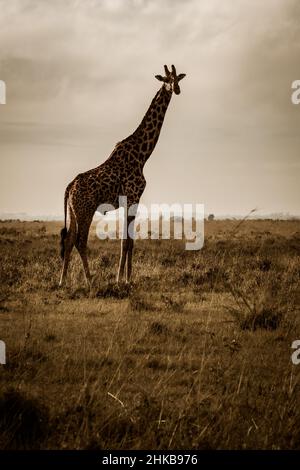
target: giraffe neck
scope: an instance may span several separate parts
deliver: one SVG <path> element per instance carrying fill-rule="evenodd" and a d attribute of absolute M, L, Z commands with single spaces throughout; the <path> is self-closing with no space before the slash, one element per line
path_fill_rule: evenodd
<path fill-rule="evenodd" d="M 157 93 L 151 103 L 141 123 L 131 137 L 135 138 L 135 142 L 139 154 L 138 159 L 144 165 L 153 151 L 158 140 L 166 112 L 172 96 L 172 91 L 167 90 L 164 84 Z"/>

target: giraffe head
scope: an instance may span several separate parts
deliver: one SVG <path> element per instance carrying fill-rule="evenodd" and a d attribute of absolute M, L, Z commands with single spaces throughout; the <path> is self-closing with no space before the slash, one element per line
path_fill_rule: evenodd
<path fill-rule="evenodd" d="M 155 78 L 167 84 L 176 95 L 180 94 L 180 92 L 179 81 L 183 79 L 186 75 L 187 74 L 181 74 L 177 75 L 176 70 L 174 65 L 172 65 L 172 71 L 169 71 L 167 65 L 164 65 L 165 72 L 165 76 L 157 75 L 156 74 Z"/>

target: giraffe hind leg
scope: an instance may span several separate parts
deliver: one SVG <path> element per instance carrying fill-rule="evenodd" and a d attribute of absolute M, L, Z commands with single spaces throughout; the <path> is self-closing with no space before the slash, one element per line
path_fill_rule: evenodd
<path fill-rule="evenodd" d="M 70 226 L 65 239 L 64 240 L 62 239 L 63 248 L 62 246 L 63 259 L 63 265 L 61 273 L 60 281 L 59 286 L 62 287 L 65 281 L 68 269 L 71 253 L 75 242 L 76 236 L 76 219 L 71 209 L 70 212 Z"/>
<path fill-rule="evenodd" d="M 89 268 L 88 260 L 87 255 L 87 243 L 89 230 L 92 219 L 92 216 L 90 219 L 83 222 L 79 221 L 78 226 L 77 235 L 75 245 L 78 251 L 81 258 L 85 274 L 86 281 L 89 287 L 91 287 L 91 276 Z"/>

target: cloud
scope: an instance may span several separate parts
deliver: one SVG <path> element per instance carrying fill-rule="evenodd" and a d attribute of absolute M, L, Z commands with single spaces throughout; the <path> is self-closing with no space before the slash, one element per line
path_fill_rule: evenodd
<path fill-rule="evenodd" d="M 259 174 L 262 155 L 267 165 L 257 177 L 258 193 L 263 201 L 267 168 L 274 168 L 278 175 L 282 164 L 294 169 L 298 167 L 300 108 L 293 106 L 290 100 L 292 81 L 300 78 L 300 28 L 298 22 L 300 7 L 298 0 L 237 1 L 207 0 L 127 0 L 43 0 L 0 0 L 0 77 L 7 83 L 7 104 L 0 112 L 0 137 L 3 165 L 8 169 L 9 163 L 3 146 L 18 147 L 24 146 L 24 154 L 29 155 L 28 147 L 42 145 L 57 149 L 51 160 L 66 158 L 64 151 L 67 146 L 99 146 L 99 154 L 103 160 L 115 142 L 124 138 L 136 128 L 158 87 L 153 75 L 162 72 L 163 63 L 175 63 L 178 71 L 188 73 L 182 85 L 182 94 L 172 102 L 159 144 L 160 162 L 151 159 L 147 167 L 150 178 L 160 171 L 160 164 L 174 174 L 174 178 L 181 178 L 183 167 L 192 169 L 185 187 L 180 188 L 180 198 L 199 197 L 213 206 L 220 204 L 217 189 L 213 190 L 202 180 L 205 191 L 198 196 L 198 175 L 211 174 L 212 167 L 224 175 L 224 190 L 231 194 L 230 203 L 236 199 L 231 183 L 225 183 L 233 170 L 237 179 L 243 179 L 251 163 Z M 174 188 L 160 181 L 160 195 L 178 197 Z M 293 201 L 287 190 L 286 205 Z M 67 180 L 69 168 L 63 176 Z M 252 191 L 243 185 L 243 191 Z M 182 153 L 187 162 L 183 164 Z M 149 192 L 149 199 L 155 196 Z"/>

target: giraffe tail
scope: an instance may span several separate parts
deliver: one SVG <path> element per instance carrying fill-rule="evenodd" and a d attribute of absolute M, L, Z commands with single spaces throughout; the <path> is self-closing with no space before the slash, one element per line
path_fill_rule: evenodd
<path fill-rule="evenodd" d="M 64 259 L 65 249 L 65 239 L 67 236 L 67 234 L 68 232 L 66 227 L 65 227 L 61 230 L 60 234 L 61 238 L 60 245 L 60 253 L 62 260 Z"/>
<path fill-rule="evenodd" d="M 60 245 L 61 249 L 60 252 L 62 260 L 64 259 L 65 249 L 65 240 L 67 236 L 68 232 L 67 227 L 67 206 L 69 194 L 70 184 L 66 189 L 64 197 L 64 227 L 61 231 L 60 234 L 61 238 Z"/>

